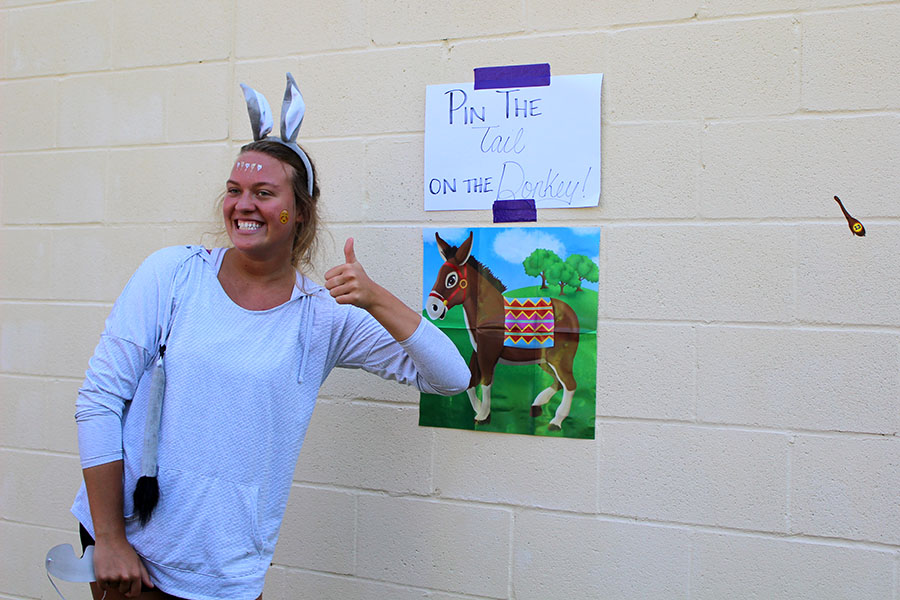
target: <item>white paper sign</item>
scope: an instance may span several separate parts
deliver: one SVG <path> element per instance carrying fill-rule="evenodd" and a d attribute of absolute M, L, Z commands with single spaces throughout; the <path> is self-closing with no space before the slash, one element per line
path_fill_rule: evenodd
<path fill-rule="evenodd" d="M 563 208 L 597 206 L 600 193 L 600 106 L 602 74 L 551 76 L 550 86 L 474 90 L 474 83 L 429 85 L 426 90 L 425 172 L 424 183 L 425 210 L 455 210 L 490 209 L 496 200 L 533 199 L 537 208 Z"/>

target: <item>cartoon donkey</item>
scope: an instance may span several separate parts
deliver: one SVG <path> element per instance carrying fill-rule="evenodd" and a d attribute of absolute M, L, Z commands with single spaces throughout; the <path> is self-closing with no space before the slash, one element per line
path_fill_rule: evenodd
<path fill-rule="evenodd" d="M 577 386 L 573 372 L 573 364 L 579 340 L 579 321 L 570 305 L 558 299 L 541 299 L 547 327 L 553 333 L 545 336 L 543 347 L 513 347 L 516 336 L 510 334 L 508 324 L 517 320 L 511 316 L 511 306 L 519 306 L 518 301 L 504 298 L 502 293 L 506 288 L 491 271 L 471 255 L 473 236 L 471 231 L 468 237 L 459 247 L 451 246 L 435 233 L 438 249 L 445 262 L 441 267 L 426 304 L 427 315 L 433 320 L 444 319 L 449 308 L 462 304 L 473 351 L 469 364 L 471 377 L 467 393 L 474 410 L 476 423 L 482 424 L 490 421 L 491 390 L 495 368 L 498 362 L 513 365 L 538 365 L 553 378 L 553 384 L 539 393 L 532 403 L 531 414 L 534 418 L 541 414 L 543 405 L 548 403 L 557 391 L 563 389 L 562 400 L 549 426 L 549 430 L 558 431 L 570 411 L 573 397 Z M 482 387 L 482 400 L 478 399 L 475 388 L 480 383 Z"/>

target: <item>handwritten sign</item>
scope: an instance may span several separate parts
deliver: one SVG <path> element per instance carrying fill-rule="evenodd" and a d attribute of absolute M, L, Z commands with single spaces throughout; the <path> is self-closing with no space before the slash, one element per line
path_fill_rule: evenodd
<path fill-rule="evenodd" d="M 563 208 L 597 206 L 600 193 L 600 95 L 602 74 L 552 76 L 550 86 L 475 90 L 473 83 L 429 85 L 426 90 L 425 166 L 424 188 L 425 210 L 457 210 L 490 209 L 495 200 L 533 199 L 537 208 Z"/>

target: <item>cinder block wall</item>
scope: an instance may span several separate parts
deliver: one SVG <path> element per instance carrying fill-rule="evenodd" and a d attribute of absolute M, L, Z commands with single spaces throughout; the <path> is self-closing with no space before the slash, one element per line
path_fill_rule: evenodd
<path fill-rule="evenodd" d="M 214 204 L 238 147 L 251 134 L 237 82 L 250 82 L 278 103 L 287 69 L 298 78 L 309 108 L 301 134 L 319 166 L 329 231 L 320 265 L 334 265 L 349 234 L 369 272 L 415 306 L 421 301 L 421 226 L 487 226 L 491 214 L 422 212 L 424 91 L 427 84 L 470 80 L 473 67 L 547 61 L 555 74 L 603 72 L 603 194 L 597 209 L 541 211 L 540 224 L 602 226 L 596 441 L 548 439 L 418 428 L 415 393 L 359 373 L 337 371 L 325 385 L 296 473 L 294 489 L 265 593 L 266 599 L 623 599 L 821 598 L 897 599 L 900 550 L 900 277 L 900 180 L 900 3 L 841 0 L 536 1 L 270 0 L 55 1 L 1 0 L 0 5 L 0 390 L 0 540 L 0 598 L 54 598 L 42 570 L 43 554 L 54 543 L 78 541 L 68 507 L 80 477 L 72 412 L 76 390 L 112 302 L 141 258 L 162 245 L 215 241 Z M 831 196 L 838 194 L 867 228 L 867 238 L 853 238 Z M 83 586 L 65 585 L 71 598 L 86 598 Z"/>

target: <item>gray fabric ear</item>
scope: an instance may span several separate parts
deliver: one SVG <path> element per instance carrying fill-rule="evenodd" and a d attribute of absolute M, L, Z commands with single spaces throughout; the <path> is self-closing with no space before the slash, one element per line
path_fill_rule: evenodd
<path fill-rule="evenodd" d="M 305 104 L 299 89 L 291 73 L 286 74 L 287 80 L 281 114 L 281 137 L 286 142 L 296 142 L 297 137 L 305 112 Z"/>
<path fill-rule="evenodd" d="M 303 163 L 307 173 L 308 185 L 308 192 L 312 197 L 314 189 L 314 182 L 312 166 L 310 160 L 296 142 L 297 135 L 305 113 L 305 105 L 298 87 L 292 75 L 287 73 L 287 82 L 281 114 L 281 137 L 268 136 L 274 126 L 270 107 L 268 102 L 262 94 L 244 84 L 240 84 L 245 96 L 253 132 L 254 141 L 267 140 L 279 143 L 292 149 L 299 157 Z"/>
<path fill-rule="evenodd" d="M 270 107 L 264 96 L 248 86 L 242 83 L 240 85 L 244 93 L 252 128 L 254 142 L 264 139 L 273 129 L 273 121 Z"/>

